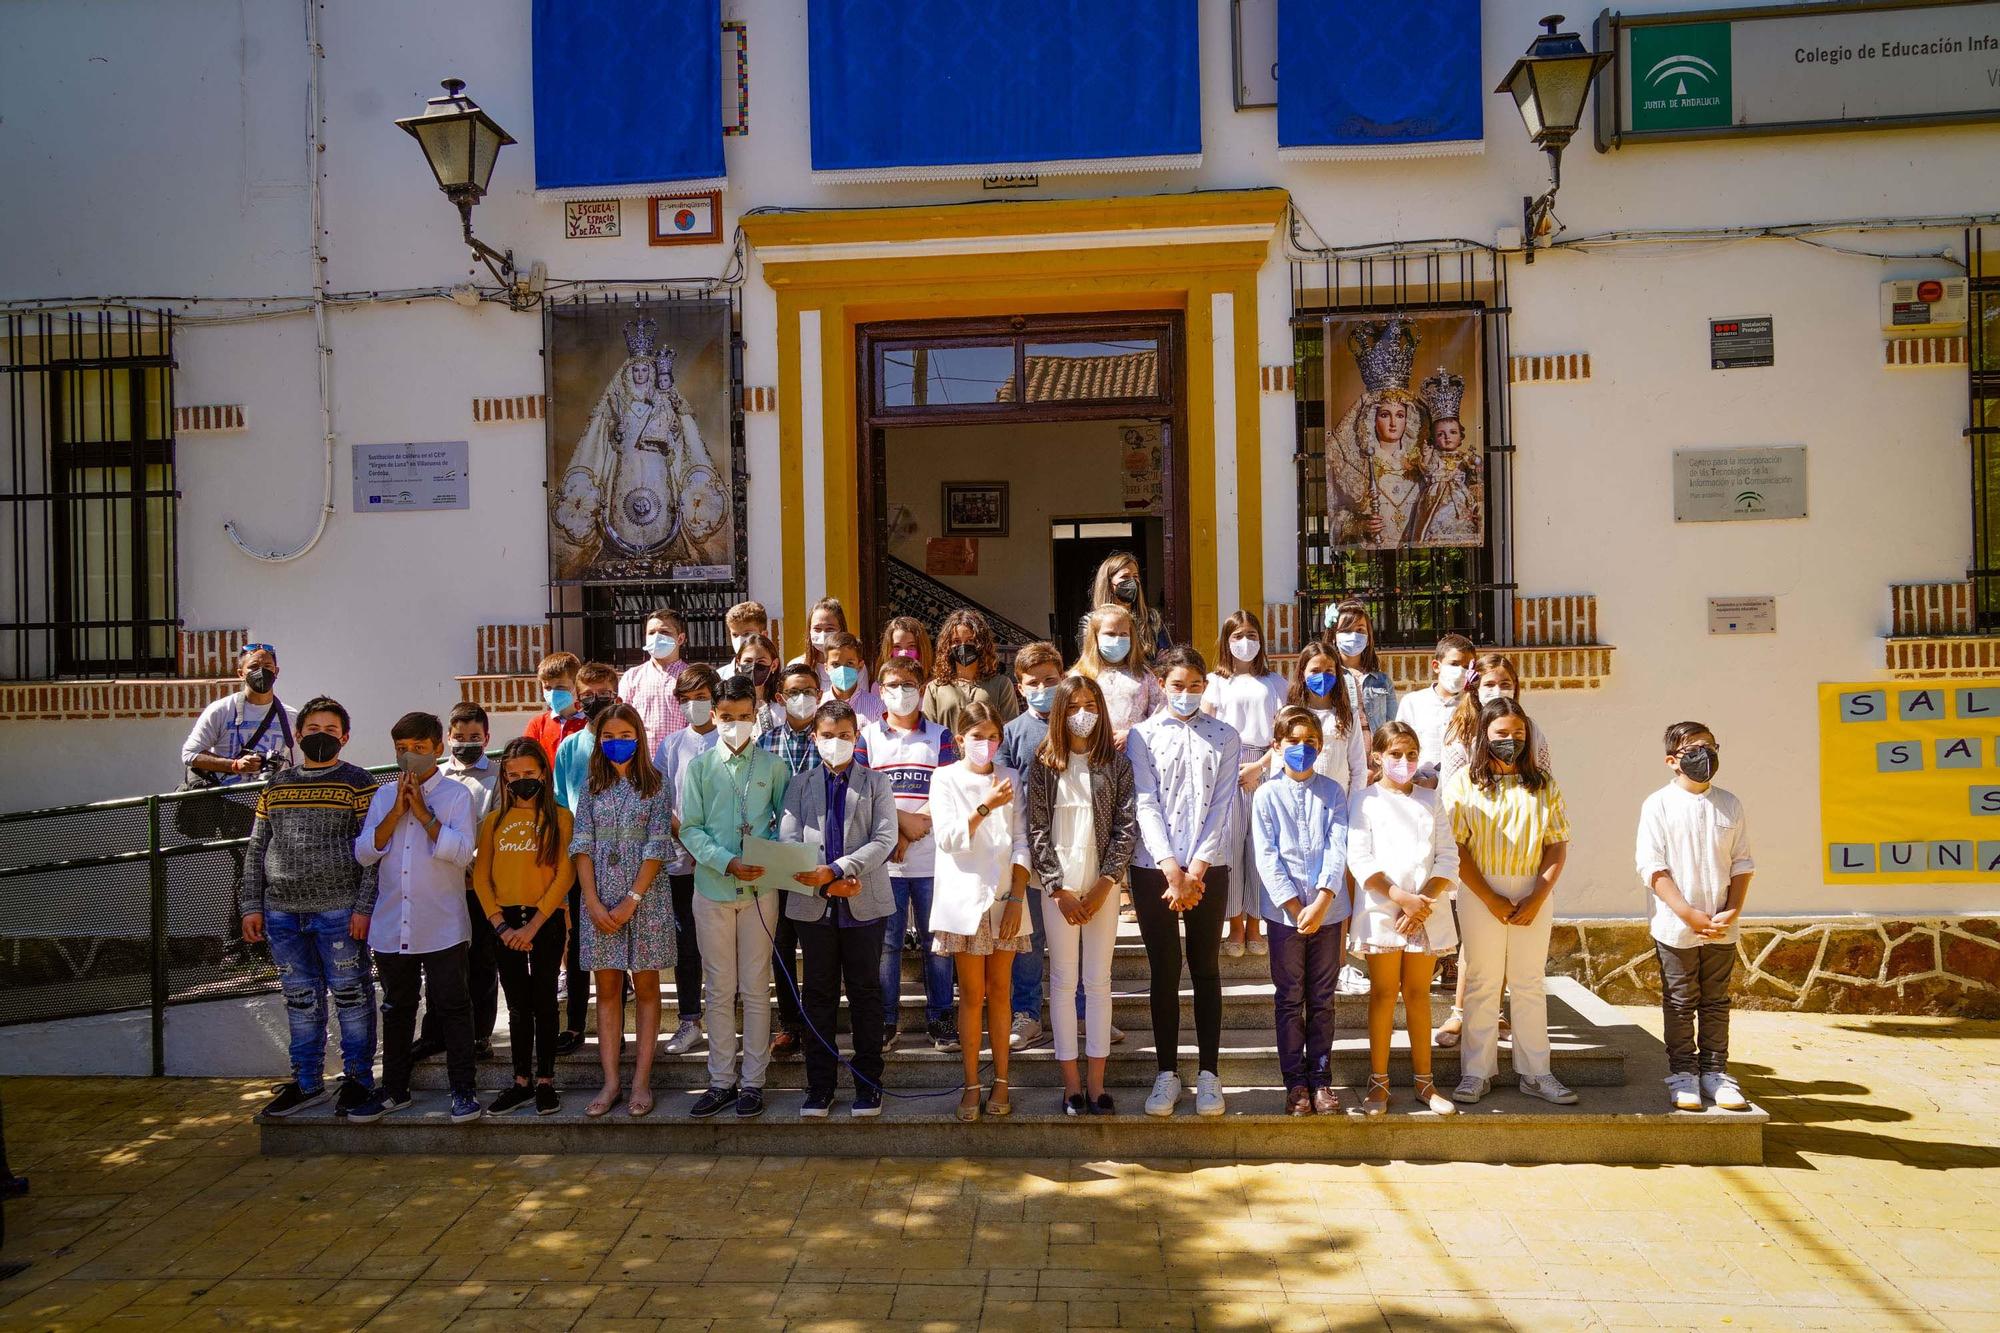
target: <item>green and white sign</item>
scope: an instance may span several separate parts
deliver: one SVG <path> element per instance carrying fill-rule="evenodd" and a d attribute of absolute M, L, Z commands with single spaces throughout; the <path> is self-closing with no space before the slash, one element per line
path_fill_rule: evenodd
<path fill-rule="evenodd" d="M 1732 114 L 1731 24 L 1723 22 L 1666 25 L 1633 30 L 1629 50 L 1632 59 L 1629 126 L 1636 132 L 1699 129 L 1730 125 Z"/>

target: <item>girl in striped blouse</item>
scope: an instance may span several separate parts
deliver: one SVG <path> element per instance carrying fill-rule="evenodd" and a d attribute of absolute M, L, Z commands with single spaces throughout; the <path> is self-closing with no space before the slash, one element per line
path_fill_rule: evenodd
<path fill-rule="evenodd" d="M 1470 764 L 1453 778 L 1440 797 L 1458 845 L 1458 876 L 1472 902 L 1461 899 L 1462 965 L 1465 982 L 1462 1078 L 1452 1097 L 1462 1104 L 1476 1103 L 1485 1095 L 1497 1070 L 1498 1017 L 1503 982 L 1510 994 L 1512 1064 L 1522 1092 L 1559 1104 L 1573 1104 L 1577 1097 L 1551 1074 L 1544 974 L 1553 915 L 1548 902 L 1565 863 L 1569 829 L 1560 787 L 1536 763 L 1529 717 L 1513 699 L 1497 696 L 1479 710 Z"/>

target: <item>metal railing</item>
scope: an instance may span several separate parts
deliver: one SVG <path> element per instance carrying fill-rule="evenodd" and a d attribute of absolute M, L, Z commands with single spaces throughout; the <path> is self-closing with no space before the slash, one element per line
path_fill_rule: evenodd
<path fill-rule="evenodd" d="M 898 558 L 890 556 L 886 558 L 889 616 L 910 615 L 934 629 L 952 610 L 969 609 L 983 616 L 991 628 L 997 645 L 1008 655 L 1015 649 L 1040 637 L 1034 632 L 1010 620 L 983 604 Z"/>

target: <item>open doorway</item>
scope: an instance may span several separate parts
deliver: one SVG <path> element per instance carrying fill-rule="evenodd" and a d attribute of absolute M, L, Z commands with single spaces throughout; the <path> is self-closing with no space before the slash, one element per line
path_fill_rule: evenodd
<path fill-rule="evenodd" d="M 1171 634 L 1184 634 L 1189 611 L 1183 442 L 1178 314 L 1150 314 L 865 326 L 861 332 L 864 432 L 861 530 L 875 537 L 862 548 L 863 621 L 874 628 L 893 615 L 914 615 L 933 627 L 951 610 L 966 605 L 987 616 L 1003 646 L 1047 637 L 1072 661 L 1096 565 L 1114 550 L 1130 551 L 1139 561 L 1149 603 L 1162 611 Z"/>

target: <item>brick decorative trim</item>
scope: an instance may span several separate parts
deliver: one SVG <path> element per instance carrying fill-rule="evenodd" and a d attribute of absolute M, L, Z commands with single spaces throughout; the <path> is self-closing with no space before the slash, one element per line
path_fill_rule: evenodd
<path fill-rule="evenodd" d="M 1613 645 L 1588 645 L 1571 647 L 1502 646 L 1499 650 L 1507 653 L 1520 667 L 1528 691 L 1599 689 L 1610 673 Z M 1431 652 L 1426 649 L 1388 649 L 1378 655 L 1399 694 L 1431 684 Z M 1296 650 L 1271 656 L 1273 669 L 1288 676 L 1297 657 Z"/>
<path fill-rule="evenodd" d="M 743 391 L 745 413 L 775 413 L 778 409 L 778 389 L 774 386 L 747 386 Z"/>
<path fill-rule="evenodd" d="M 1266 637 L 1267 653 L 1275 655 L 1295 655 L 1306 642 L 1300 631 L 1297 605 L 1291 602 L 1266 604 L 1262 609 L 1262 619 Z"/>
<path fill-rule="evenodd" d="M 1898 637 L 1970 633 L 1974 627 L 1972 586 L 1969 581 L 1890 585 L 1892 607 L 1891 634 Z"/>
<path fill-rule="evenodd" d="M 1260 379 L 1262 391 L 1269 393 L 1284 393 L 1294 391 L 1296 384 L 1296 367 L 1290 364 L 1260 366 Z"/>
<path fill-rule="evenodd" d="M 212 404 L 202 405 L 177 406 L 174 410 L 174 429 L 176 435 L 241 431 L 247 429 L 247 412 L 243 404 Z"/>
<path fill-rule="evenodd" d="M 475 423 L 502 423 L 543 419 L 546 413 L 546 396 L 542 394 L 531 394 L 500 397 L 485 397 L 472 399 L 472 418 Z"/>
<path fill-rule="evenodd" d="M 0 683 L 0 721 L 90 720 L 95 721 L 197 717 L 208 704 L 241 688 L 238 679 L 204 680 L 183 679 L 30 683 Z"/>
<path fill-rule="evenodd" d="M 1967 339 L 1964 335 L 1940 335 L 1905 338 L 1891 338 L 1884 341 L 1884 365 L 1891 368 L 1918 368 L 1964 366 L 1968 360 Z"/>
<path fill-rule="evenodd" d="M 545 623 L 522 623 L 518 624 L 491 624 L 478 626 L 476 632 L 476 669 L 479 676 L 534 675 L 540 661 L 548 652 L 548 631 Z"/>
<path fill-rule="evenodd" d="M 482 674 L 457 677 L 460 687 L 462 700 L 478 703 L 489 712 L 536 712 L 543 708 L 543 699 L 537 678 L 532 672 L 524 675 L 508 674 Z"/>
<path fill-rule="evenodd" d="M 1514 384 L 1531 384 L 1590 380 L 1592 376 L 1591 353 L 1576 353 L 1545 355 L 1517 355 L 1509 358 L 1509 383 Z"/>
<path fill-rule="evenodd" d="M 1885 639 L 1885 666 L 1892 676 L 1905 679 L 1942 678 L 1966 675 L 1990 675 L 2000 668 L 2000 635 L 1961 635 L 1955 636 L 1893 637 Z"/>
<path fill-rule="evenodd" d="M 1513 605 L 1513 643 L 1524 646 L 1584 646 L 1597 644 L 1596 598 L 1589 594 L 1560 595 L 1516 598 Z"/>
<path fill-rule="evenodd" d="M 195 630 L 181 629 L 177 635 L 177 668 L 182 678 L 191 679 L 229 678 L 235 674 L 243 643 L 249 642 L 249 630 L 240 628 Z"/>

